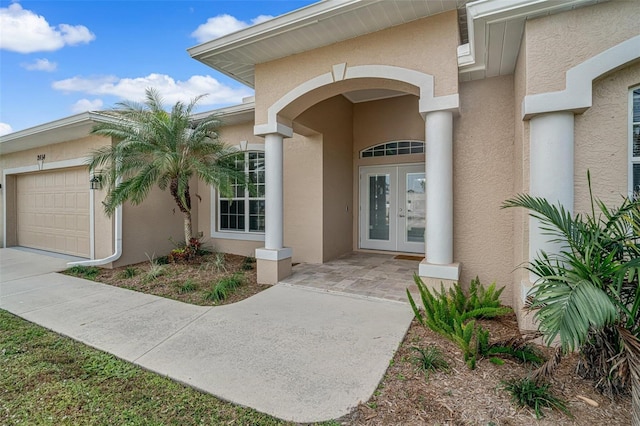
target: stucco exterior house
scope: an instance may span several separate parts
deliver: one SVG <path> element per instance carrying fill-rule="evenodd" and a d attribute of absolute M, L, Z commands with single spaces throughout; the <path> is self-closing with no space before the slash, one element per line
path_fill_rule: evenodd
<path fill-rule="evenodd" d="M 541 249 L 554 250 L 526 212 L 500 208 L 504 200 L 524 192 L 562 203 L 574 212 L 588 211 L 587 169 L 591 172 L 595 195 L 613 204 L 640 186 L 640 3 L 634 1 L 439 0 L 390 1 L 326 0 L 187 50 L 194 59 L 255 89 L 255 99 L 218 111 L 225 122 L 221 137 L 245 156 L 245 168 L 259 182 L 256 197 L 239 190 L 231 203 L 200 182 L 194 196 L 196 229 L 223 251 L 257 257 L 259 281 L 273 284 L 291 273 L 292 262 L 322 263 L 354 250 L 419 254 L 425 257 L 416 272 L 428 283 L 467 281 L 474 277 L 507 286 L 502 298 L 518 311 L 532 282 L 522 266 Z M 91 147 L 112 142 L 87 135 L 92 122 L 107 119 L 98 113 L 87 113 L 1 137 L 3 245 L 38 246 L 41 236 L 24 230 L 41 208 L 32 194 L 40 179 L 54 185 L 46 191 L 55 207 L 57 197 L 75 200 L 86 235 L 66 245 L 48 247 L 92 259 L 106 258 L 121 250 L 113 266 L 143 260 L 145 252 L 168 250 L 167 234 L 181 235 L 181 220 L 176 217 L 170 197 L 159 193 L 139 207 L 123 206 L 119 220 L 104 218 L 100 210 L 101 191 L 89 190 L 89 176 L 81 161 Z M 35 159 L 46 156 L 41 171 Z M 154 222 L 143 219 L 153 210 Z M 529 320 L 520 314 L 523 328 Z M 69 241 L 70 228 L 63 235 Z"/>

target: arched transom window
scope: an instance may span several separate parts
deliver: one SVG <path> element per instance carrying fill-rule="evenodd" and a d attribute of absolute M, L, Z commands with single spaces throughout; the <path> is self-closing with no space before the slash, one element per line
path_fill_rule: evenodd
<path fill-rule="evenodd" d="M 380 157 L 387 156 L 393 156 L 411 154 L 419 154 L 424 153 L 424 142 L 420 141 L 395 141 L 393 142 L 388 142 L 365 149 L 360 152 L 360 158 Z"/>

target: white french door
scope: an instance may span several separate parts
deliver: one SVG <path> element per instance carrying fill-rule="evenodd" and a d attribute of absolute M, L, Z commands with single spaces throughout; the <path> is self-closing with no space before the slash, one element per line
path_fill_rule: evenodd
<path fill-rule="evenodd" d="M 360 231 L 359 248 L 391 251 L 425 253 L 426 204 L 425 181 L 425 169 L 423 164 L 413 165 L 369 166 L 360 168 Z"/>

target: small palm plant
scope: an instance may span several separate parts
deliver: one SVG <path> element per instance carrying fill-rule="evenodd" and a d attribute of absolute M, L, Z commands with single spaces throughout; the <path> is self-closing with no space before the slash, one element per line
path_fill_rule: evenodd
<path fill-rule="evenodd" d="M 541 227 L 554 241 L 562 243 L 563 248 L 556 254 L 541 252 L 527 268 L 539 277 L 531 291 L 531 305 L 546 343 L 550 344 L 558 335 L 564 352 L 581 349 L 582 353 L 603 353 L 607 348 L 614 351 L 601 357 L 604 361 L 600 366 L 590 365 L 591 374 L 605 380 L 612 375 L 618 375 L 622 384 L 632 382 L 633 425 L 640 426 L 640 200 L 625 199 L 618 208 L 610 208 L 592 196 L 590 179 L 588 175 L 591 198 L 591 214 L 574 216 L 560 205 L 553 205 L 545 199 L 523 194 L 505 202 L 503 207 L 520 207 L 528 209 L 531 215 L 540 221 Z M 540 371 L 549 373 L 550 369 L 546 365 Z"/>
<path fill-rule="evenodd" d="M 189 246 L 192 236 L 190 180 L 195 177 L 214 187 L 225 197 L 231 196 L 234 183 L 246 184 L 245 173 L 237 168 L 232 155 L 233 151 L 220 140 L 218 130 L 221 123 L 215 115 L 210 115 L 196 122 L 191 119 L 192 112 L 203 96 L 198 96 L 187 105 L 178 101 L 169 112 L 165 111 L 162 99 L 156 90 L 148 88 L 145 103 L 121 102 L 114 109 L 105 112 L 115 120 L 96 124 L 91 133 L 112 137 L 115 141 L 114 145 L 105 146 L 94 151 L 89 162 L 90 169 L 106 186 L 107 194 L 104 204 L 106 215 L 111 215 L 119 205 L 127 201 L 135 205 L 142 203 L 156 184 L 162 190 L 168 189 L 179 210 L 183 213 L 185 246 Z"/>

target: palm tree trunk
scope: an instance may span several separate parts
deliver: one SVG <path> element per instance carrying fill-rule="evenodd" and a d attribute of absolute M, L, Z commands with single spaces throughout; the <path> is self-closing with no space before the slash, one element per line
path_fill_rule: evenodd
<path fill-rule="evenodd" d="M 618 330 L 623 341 L 627 355 L 629 367 L 631 373 L 632 395 L 632 426 L 640 426 L 640 340 L 625 328 L 619 327 Z"/>
<path fill-rule="evenodd" d="M 186 212 L 185 214 L 184 212 L 184 230 L 185 242 L 186 246 L 189 246 L 191 238 L 192 238 L 192 223 L 191 214 L 190 212 Z"/>
<path fill-rule="evenodd" d="M 189 246 L 193 234 L 192 231 L 191 204 L 189 186 L 187 186 L 184 192 L 184 198 L 186 205 L 184 205 L 181 198 L 178 194 L 178 178 L 173 178 L 170 184 L 170 192 L 180 210 L 184 215 L 184 228 L 185 246 Z"/>

